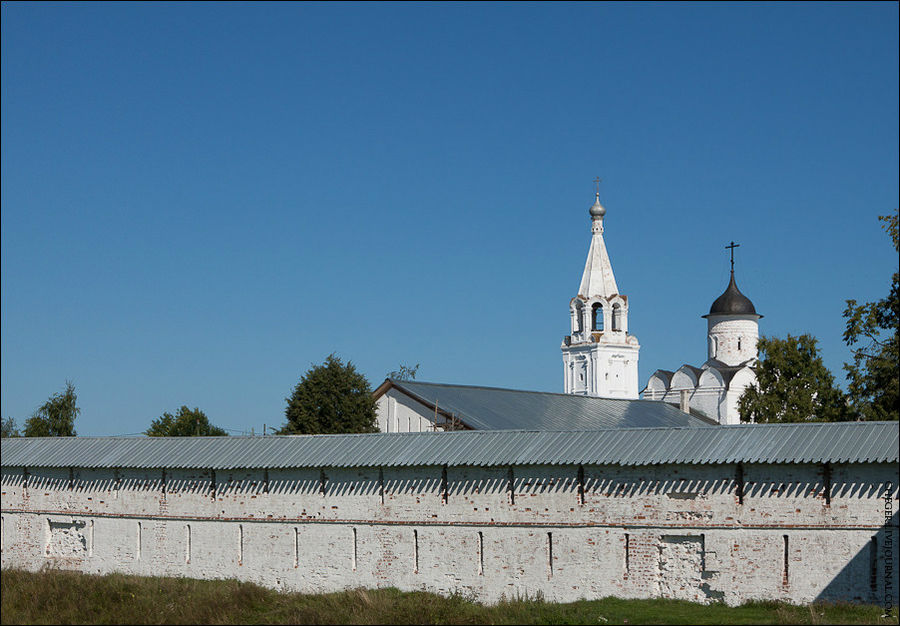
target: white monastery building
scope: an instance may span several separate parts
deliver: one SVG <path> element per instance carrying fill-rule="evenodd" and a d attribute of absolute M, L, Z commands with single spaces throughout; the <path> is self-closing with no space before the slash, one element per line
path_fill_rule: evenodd
<path fill-rule="evenodd" d="M 559 394 L 388 379 L 376 391 L 378 434 L 247 437 L 105 438 L 4 438 L 0 444 L 0 565 L 36 571 L 49 566 L 85 572 L 239 579 L 289 591 L 328 592 L 361 587 L 457 593 L 485 602 L 535 595 L 559 602 L 608 597 L 677 599 L 738 604 L 751 600 L 898 602 L 898 472 L 899 422 L 736 424 L 736 398 L 755 381 L 759 315 L 733 279 L 708 313 L 708 359 L 702 367 L 655 372 L 639 401 L 637 371 L 639 343 L 628 331 L 628 298 L 619 292 L 603 238 L 604 209 L 598 195 L 590 211 L 593 234 L 581 284 L 570 304 L 571 332 L 562 343 L 566 393 Z"/>
<path fill-rule="evenodd" d="M 753 304 L 737 287 L 734 274 L 734 263 L 732 258 L 730 282 L 724 293 L 715 300 L 705 318 L 708 325 L 707 336 L 708 360 L 699 368 L 685 364 L 676 371 L 658 370 L 651 376 L 642 396 L 647 400 L 659 400 L 678 405 L 684 410 L 695 409 L 722 424 L 740 424 L 738 401 L 746 388 L 757 383 L 755 368 L 757 362 L 758 320 L 763 317 L 757 313 Z"/>
<path fill-rule="evenodd" d="M 386 379 L 373 393 L 376 400 L 378 429 L 382 432 L 412 432 L 458 430 L 590 430 L 614 428 L 701 427 L 717 424 L 714 420 L 683 412 L 669 404 L 644 400 L 609 399 L 578 395 L 504 389 L 498 388 Z"/>
<path fill-rule="evenodd" d="M 636 337 L 628 332 L 628 297 L 619 291 L 603 237 L 606 209 L 600 204 L 598 191 L 590 210 L 592 238 L 582 278 L 577 294 L 570 302 L 570 334 L 563 339 L 564 393 L 611 398 L 638 399 L 638 359 L 640 346 Z"/>

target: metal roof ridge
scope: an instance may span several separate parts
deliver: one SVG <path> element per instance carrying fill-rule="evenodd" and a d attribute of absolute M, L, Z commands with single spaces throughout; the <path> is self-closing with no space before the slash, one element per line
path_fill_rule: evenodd
<path fill-rule="evenodd" d="M 250 435 L 218 436 L 203 436 L 139 437 L 115 435 L 105 436 L 101 435 L 58 437 L 23 437 L 3 438 L 8 441 L 81 441 L 96 440 L 100 441 L 119 440 L 148 441 L 152 440 L 169 441 L 208 441 L 213 440 L 228 441 L 251 440 L 256 441 L 296 439 L 317 437 L 325 438 L 351 437 L 356 438 L 376 436 L 409 437 L 446 435 L 471 436 L 501 433 L 571 433 L 584 434 L 594 432 L 620 432 L 685 431 L 708 430 L 692 426 L 661 426 L 639 427 L 631 426 L 587 429 L 488 429 L 449 431 L 392 432 L 299 434 L 254 436 Z M 885 420 L 879 421 L 805 422 L 746 423 L 721 425 L 715 431 L 762 428 L 801 428 L 805 427 L 818 428 L 848 428 L 881 425 L 900 425 L 899 421 Z"/>
<path fill-rule="evenodd" d="M 602 400 L 618 402 L 628 402 L 653 403 L 657 405 L 658 401 L 639 398 L 635 399 L 619 398 L 608 398 L 604 397 L 541 391 L 500 387 L 493 387 L 478 385 L 470 385 L 455 383 L 440 383 L 414 380 L 408 381 L 400 381 L 393 379 L 386 379 L 396 386 L 402 386 L 407 383 L 426 385 L 438 387 L 448 387 L 497 391 L 503 391 L 519 393 L 535 394 L 564 397 L 569 398 L 593 400 Z"/>

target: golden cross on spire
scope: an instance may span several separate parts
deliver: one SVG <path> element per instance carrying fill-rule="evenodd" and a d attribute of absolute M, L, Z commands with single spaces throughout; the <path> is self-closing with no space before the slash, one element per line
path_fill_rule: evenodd
<path fill-rule="evenodd" d="M 599 177 L 595 177 L 594 181 L 593 181 L 595 185 L 595 192 L 599 197 L 599 190 L 600 182 L 603 180 L 598 176 Z"/>

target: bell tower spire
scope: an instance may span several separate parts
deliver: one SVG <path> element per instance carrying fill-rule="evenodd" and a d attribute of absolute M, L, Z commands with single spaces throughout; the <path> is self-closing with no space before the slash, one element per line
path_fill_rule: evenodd
<path fill-rule="evenodd" d="M 636 337 L 628 333 L 628 297 L 619 293 L 603 236 L 606 210 L 599 201 L 599 176 L 595 181 L 595 200 L 589 211 L 591 222 L 591 241 L 578 293 L 570 302 L 571 334 L 565 337 L 562 346 L 564 365 L 564 385 L 566 393 L 615 398 L 638 398 L 637 366 L 639 347 Z"/>

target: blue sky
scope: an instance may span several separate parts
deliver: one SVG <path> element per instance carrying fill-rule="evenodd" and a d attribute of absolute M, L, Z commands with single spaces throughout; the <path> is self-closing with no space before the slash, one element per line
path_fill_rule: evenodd
<path fill-rule="evenodd" d="M 153 419 L 184 404 L 201 407 L 215 424 L 237 431 L 283 424 L 284 399 L 307 369 L 333 352 L 354 362 L 375 386 L 402 363 L 420 363 L 419 380 L 562 392 L 561 340 L 568 331 L 568 301 L 576 293 L 589 244 L 593 177 L 601 175 L 607 242 L 619 288 L 630 297 L 630 330 L 639 338 L 641 385 L 655 369 L 705 361 L 705 312 L 728 283 L 727 242 L 736 240 L 738 285 L 763 314 L 762 334 L 813 333 L 827 365 L 841 382 L 849 352 L 842 342 L 844 301 L 884 297 L 898 260 L 876 218 L 898 207 L 898 4 L 513 4 L 44 4 L 2 3 L 2 326 L 2 415 L 22 422 L 69 378 L 75 383 L 80 403 L 79 435 L 140 433 Z"/>

